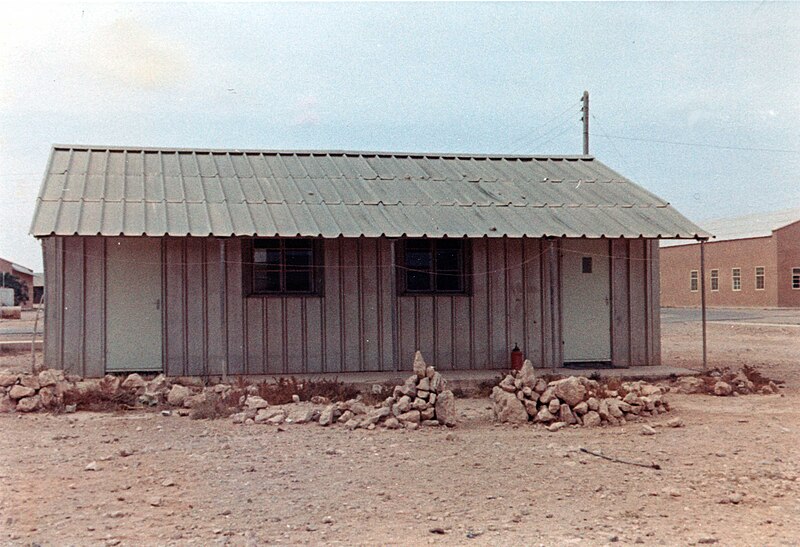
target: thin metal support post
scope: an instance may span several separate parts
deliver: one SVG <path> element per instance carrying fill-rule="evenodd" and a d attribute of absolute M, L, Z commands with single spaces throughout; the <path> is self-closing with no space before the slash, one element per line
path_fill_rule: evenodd
<path fill-rule="evenodd" d="M 37 374 L 38 372 L 36 362 L 35 349 L 37 334 L 39 319 L 39 315 L 44 307 L 45 292 L 43 289 L 42 293 L 42 297 L 40 301 L 39 308 L 36 309 L 35 319 L 32 337 L 31 346 L 31 360 L 32 364 L 31 366 L 32 374 Z"/>
<path fill-rule="evenodd" d="M 707 372 L 707 329 L 706 306 L 705 273 L 705 247 L 704 249 L 705 240 L 700 240 L 700 275 L 701 297 L 702 330 L 702 343 L 703 365 L 703 371 Z"/>

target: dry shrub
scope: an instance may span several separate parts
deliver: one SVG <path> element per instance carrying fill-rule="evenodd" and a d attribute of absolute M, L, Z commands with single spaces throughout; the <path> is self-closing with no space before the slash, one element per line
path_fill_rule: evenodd
<path fill-rule="evenodd" d="M 227 418 L 237 410 L 235 405 L 231 406 L 226 402 L 229 397 L 224 398 L 216 395 L 210 395 L 206 400 L 194 406 L 190 413 L 190 418 L 194 420 L 203 419 L 212 419 Z M 238 397 L 235 402 L 238 406 Z"/>
<path fill-rule="evenodd" d="M 302 401 L 307 401 L 316 396 L 324 397 L 331 401 L 346 401 L 357 397 L 360 391 L 357 387 L 337 380 L 319 379 L 299 380 L 294 377 L 279 377 L 273 382 L 264 381 L 257 384 L 258 394 L 272 405 L 287 404 L 293 401 L 293 395 L 298 395 Z"/>
<path fill-rule="evenodd" d="M 125 410 L 132 409 L 137 404 L 137 395 L 133 392 L 126 390 L 122 390 L 112 391 L 108 389 L 104 389 L 105 384 L 101 381 L 99 389 L 81 390 L 74 388 L 67 389 L 64 393 L 63 406 L 61 404 L 55 411 L 61 411 L 68 405 L 76 405 L 76 410 L 101 411 L 106 411 Z"/>
<path fill-rule="evenodd" d="M 491 395 L 493 388 L 499 384 L 506 376 L 502 374 L 493 378 L 485 380 L 480 381 L 478 384 L 476 396 L 480 398 L 487 397 Z"/>
<path fill-rule="evenodd" d="M 783 380 L 771 379 L 765 376 L 758 370 L 754 367 L 750 365 L 744 365 L 742 368 L 742 373 L 746 376 L 748 380 L 752 381 L 758 389 L 773 382 L 777 385 L 784 385 L 785 383 Z"/>

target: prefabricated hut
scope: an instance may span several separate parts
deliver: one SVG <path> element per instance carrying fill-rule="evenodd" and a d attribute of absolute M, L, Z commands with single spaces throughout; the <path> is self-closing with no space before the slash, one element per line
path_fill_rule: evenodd
<path fill-rule="evenodd" d="M 93 378 L 109 372 L 162 371 L 169 375 L 278 374 L 401 370 L 408 367 L 417 348 L 441 369 L 506 369 L 514 343 L 538 366 L 553 367 L 572 362 L 604 362 L 620 367 L 660 364 L 658 238 L 697 238 L 706 235 L 665 202 L 589 156 L 509 156 L 312 151 L 302 152 L 54 146 L 33 219 L 32 232 L 43 244 L 46 289 L 45 358 L 47 364 Z"/>

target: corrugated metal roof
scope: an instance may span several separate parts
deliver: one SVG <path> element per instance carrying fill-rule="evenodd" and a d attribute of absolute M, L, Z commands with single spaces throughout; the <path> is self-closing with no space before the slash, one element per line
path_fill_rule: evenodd
<path fill-rule="evenodd" d="M 41 190 L 31 230 L 33 235 L 226 236 L 336 236 L 523 237 L 560 236 L 573 237 L 704 237 L 705 233 L 657 197 L 588 156 L 495 156 L 367 152 L 206 150 L 54 146 Z"/>
<path fill-rule="evenodd" d="M 766 237 L 771 235 L 773 231 L 793 223 L 800 221 L 800 208 L 792 208 L 773 212 L 749 214 L 742 216 L 714 219 L 703 223 L 705 227 L 713 236 L 710 242 L 749 238 Z M 661 246 L 671 246 L 684 244 L 688 242 L 680 240 L 676 241 L 662 241 Z"/>

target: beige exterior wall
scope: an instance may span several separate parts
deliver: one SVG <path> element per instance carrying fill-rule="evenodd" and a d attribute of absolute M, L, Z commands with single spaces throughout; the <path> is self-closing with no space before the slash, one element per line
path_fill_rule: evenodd
<path fill-rule="evenodd" d="M 706 301 L 708 307 L 778 307 L 778 275 L 776 238 L 773 236 L 705 243 L 705 265 Z M 660 248 L 661 300 L 662 306 L 673 307 L 699 307 L 701 303 L 699 276 L 700 268 L 700 244 L 690 244 Z M 765 283 L 764 289 L 756 289 L 756 267 L 764 267 Z M 739 268 L 741 272 L 741 290 L 733 290 L 733 268 Z M 692 269 L 698 271 L 698 291 L 692 291 L 690 279 Z M 713 269 L 719 271 L 719 290 L 712 290 L 711 278 Z"/>
<path fill-rule="evenodd" d="M 800 289 L 792 289 L 792 268 L 800 268 L 800 220 L 775 231 L 773 236 L 776 240 L 777 256 L 777 305 L 781 307 L 800 307 Z"/>
<path fill-rule="evenodd" d="M 147 238 L 161 255 L 161 279 L 152 280 L 161 287 L 163 359 L 165 372 L 170 375 L 220 375 L 225 367 L 229 374 L 271 375 L 328 372 L 391 371 L 408 369 L 417 348 L 440 369 L 501 369 L 509 367 L 509 353 L 515 342 L 538 367 L 560 366 L 562 360 L 559 240 L 488 238 L 471 240 L 472 291 L 469 295 L 397 296 L 392 267 L 392 241 L 385 238 L 331 239 L 324 241 L 324 292 L 323 296 L 244 297 L 242 287 L 242 243 L 238 238 Z M 105 374 L 107 294 L 107 237 L 51 237 L 43 239 L 46 290 L 45 359 L 49 365 L 92 377 Z M 607 250 L 595 258 L 610 262 L 611 330 L 612 362 L 617 366 L 660 364 L 660 341 L 657 264 L 659 248 L 654 240 L 607 240 Z"/>

